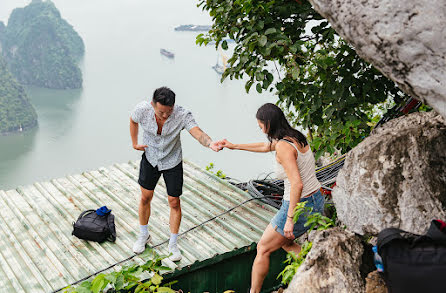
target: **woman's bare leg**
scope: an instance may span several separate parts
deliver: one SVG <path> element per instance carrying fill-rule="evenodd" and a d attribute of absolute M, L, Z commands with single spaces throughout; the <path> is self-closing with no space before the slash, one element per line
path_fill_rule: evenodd
<path fill-rule="evenodd" d="M 251 293 L 259 293 L 261 289 L 264 279 L 268 273 L 270 260 L 270 254 L 275 251 L 279 249 L 290 241 L 279 233 L 274 230 L 270 223 L 265 230 L 257 246 L 257 254 L 253 264 L 252 270 L 251 289 Z"/>
<path fill-rule="evenodd" d="M 285 251 L 289 253 L 290 252 L 294 252 L 296 256 L 298 255 L 301 250 L 301 246 L 295 242 L 291 240 L 289 240 L 289 241 L 282 246 L 282 247 Z"/>

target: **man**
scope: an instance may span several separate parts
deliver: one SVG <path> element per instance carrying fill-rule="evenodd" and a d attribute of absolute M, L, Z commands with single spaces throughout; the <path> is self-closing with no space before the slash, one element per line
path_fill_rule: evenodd
<path fill-rule="evenodd" d="M 131 114 L 130 123 L 130 133 L 134 150 L 144 151 L 140 165 L 139 183 L 142 193 L 139 205 L 139 212 L 140 234 L 133 247 L 133 251 L 138 254 L 144 252 L 146 243 L 151 239 L 147 228 L 151 210 L 151 202 L 157 183 L 162 173 L 166 186 L 170 211 L 170 217 L 169 222 L 171 235 L 168 247 L 171 261 L 179 261 L 182 257 L 177 244 L 177 240 L 181 218 L 180 196 L 182 192 L 183 179 L 182 154 L 180 135 L 181 130 L 185 129 L 204 146 L 216 151 L 221 149 L 217 142 L 213 142 L 210 137 L 199 128 L 193 117 L 191 112 L 175 104 L 175 93 L 167 87 L 162 87 L 155 90 L 152 101 L 146 101 L 139 103 Z M 143 144 L 138 144 L 138 132 L 139 124 L 143 130 Z"/>

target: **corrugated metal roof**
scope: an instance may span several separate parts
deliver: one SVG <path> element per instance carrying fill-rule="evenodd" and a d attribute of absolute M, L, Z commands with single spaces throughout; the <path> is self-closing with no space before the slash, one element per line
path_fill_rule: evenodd
<path fill-rule="evenodd" d="M 4 191 L 0 190 L 0 292 L 49 292 L 65 286 L 133 255 L 132 246 L 138 232 L 138 206 L 140 191 L 137 181 L 140 162 L 130 162 L 66 177 Z M 181 262 L 175 264 L 165 259 L 165 264 L 173 269 L 178 269 L 251 244 L 258 241 L 264 229 L 275 212 L 273 208 L 251 201 L 233 211 L 179 237 L 178 243 L 183 255 Z M 184 190 L 181 201 L 183 215 L 180 232 L 185 231 L 217 215 L 250 198 L 248 194 L 185 160 L 184 169 Z M 115 243 L 106 242 L 101 244 L 81 240 L 71 235 L 73 223 L 81 212 L 87 209 L 95 209 L 104 205 L 111 209 L 114 215 L 118 238 Z M 155 195 L 152 201 L 152 212 L 149 224 L 153 246 L 169 238 L 169 210 L 164 182 L 161 178 L 155 191 Z M 167 254 L 167 243 L 158 247 L 157 251 L 162 254 Z M 143 263 L 142 259 L 136 257 L 124 264 Z"/>

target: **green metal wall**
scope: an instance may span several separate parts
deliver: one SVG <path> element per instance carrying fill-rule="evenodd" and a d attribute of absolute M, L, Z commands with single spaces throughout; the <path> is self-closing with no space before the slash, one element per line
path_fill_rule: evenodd
<path fill-rule="evenodd" d="M 193 264 L 191 266 L 164 276 L 166 282 L 175 280 L 179 282 L 174 284 L 172 288 L 177 290 L 180 289 L 184 292 L 197 293 L 207 292 L 214 293 L 221 293 L 227 290 L 233 290 L 238 293 L 243 293 L 248 292 L 250 285 L 252 264 L 256 255 L 256 243 L 252 245 L 220 255 L 202 262 Z M 265 279 L 262 292 L 270 292 L 275 289 L 280 285 L 280 279 L 277 279 L 278 274 L 285 268 L 284 260 L 286 259 L 286 253 L 281 249 L 271 255 L 270 269 L 268 275 Z"/>

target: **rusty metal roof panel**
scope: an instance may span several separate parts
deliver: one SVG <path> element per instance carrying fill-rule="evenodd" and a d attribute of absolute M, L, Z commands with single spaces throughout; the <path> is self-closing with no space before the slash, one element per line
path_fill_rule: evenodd
<path fill-rule="evenodd" d="M 65 177 L 5 191 L 0 190 L 0 292 L 48 292 L 56 290 L 125 259 L 133 255 L 132 246 L 139 232 L 138 221 L 138 207 L 140 191 L 137 181 L 139 169 L 139 162 L 129 162 Z M 200 224 L 224 212 L 250 198 L 248 194 L 220 179 L 190 162 L 184 161 L 184 185 L 181 203 L 183 217 L 180 232 L 186 231 L 194 227 L 198 227 L 179 237 L 178 242 L 184 258 L 178 264 L 165 259 L 165 264 L 173 270 L 179 270 L 190 265 L 249 245 L 258 241 L 264 229 L 275 212 L 273 208 L 251 201 L 222 216 L 201 225 Z M 71 235 L 73 223 L 81 212 L 87 209 L 95 209 L 105 204 L 115 216 L 117 239 L 115 243 L 107 242 L 101 244 L 82 240 Z M 152 211 L 148 229 L 152 235 L 151 246 L 165 242 L 169 237 L 169 209 L 164 181 L 160 180 L 155 190 L 155 195 L 152 201 Z M 167 244 L 165 243 L 155 249 L 162 254 L 167 254 Z M 141 258 L 135 257 L 124 264 L 143 263 Z M 120 269 L 119 265 L 112 269 Z"/>

